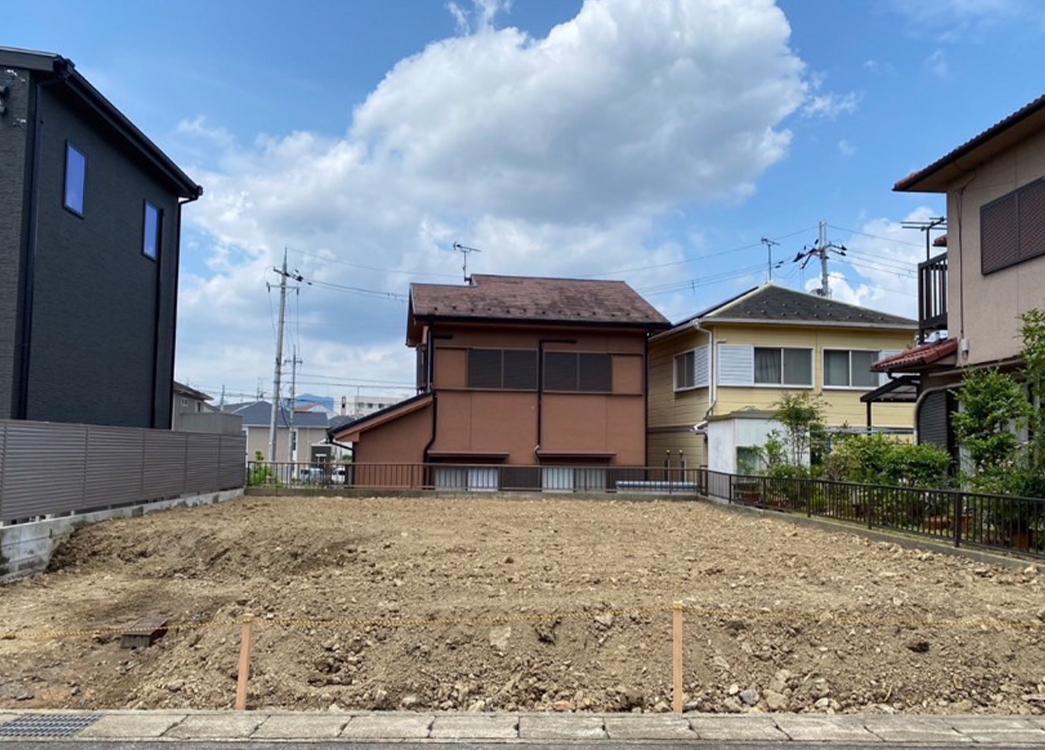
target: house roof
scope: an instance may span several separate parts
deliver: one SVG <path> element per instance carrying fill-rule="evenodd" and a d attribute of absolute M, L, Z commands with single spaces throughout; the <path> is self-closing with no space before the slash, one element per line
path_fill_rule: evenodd
<path fill-rule="evenodd" d="M 28 50 L 0 46 L 0 68 L 10 67 L 25 69 L 64 83 L 63 90 L 95 115 L 165 177 L 176 189 L 180 197 L 192 199 L 200 198 L 204 189 L 186 175 L 169 157 L 101 93 L 76 70 L 73 61 L 54 53 Z"/>
<path fill-rule="evenodd" d="M 270 403 L 266 401 L 257 401 L 241 404 L 236 404 L 226 407 L 225 412 L 242 416 L 244 426 L 270 426 L 272 413 Z M 326 428 L 328 424 L 327 416 L 321 412 L 309 412 L 295 411 L 291 420 L 291 412 L 282 408 L 277 415 L 277 426 L 284 427 Z"/>
<path fill-rule="evenodd" d="M 192 388 L 177 381 L 172 381 L 172 391 L 176 394 L 183 395 L 200 400 L 205 401 L 212 400 L 211 396 L 201 391 Z"/>
<path fill-rule="evenodd" d="M 767 283 L 726 300 L 678 323 L 667 334 L 683 330 L 696 320 L 705 325 L 717 323 L 747 323 L 842 327 L 851 328 L 875 328 L 895 330 L 917 330 L 917 324 L 914 320 L 790 289 L 771 283 Z"/>
<path fill-rule="evenodd" d="M 343 417 L 332 419 L 327 431 L 328 438 L 332 440 L 344 440 L 348 437 L 356 436 L 364 430 L 372 428 L 389 421 L 396 419 L 426 406 L 434 400 L 432 392 L 425 392 L 414 396 L 359 418 L 355 419 Z"/>
<path fill-rule="evenodd" d="M 1023 140 L 1032 134 L 1045 128 L 1045 94 L 982 132 L 926 167 L 897 182 L 894 187 L 896 191 L 919 192 L 945 192 L 950 181 L 964 173 L 971 170 L 1002 151 Z"/>
<path fill-rule="evenodd" d="M 958 340 L 953 338 L 937 342 L 922 344 L 897 355 L 879 360 L 871 365 L 871 370 L 879 372 L 900 372 L 921 369 L 957 352 Z"/>
<path fill-rule="evenodd" d="M 420 333 L 416 329 L 418 319 L 528 323 L 573 324 L 622 327 L 667 328 L 670 322 L 625 282 L 600 280 L 487 275 L 475 274 L 469 286 L 411 283 L 408 342 L 414 342 Z"/>

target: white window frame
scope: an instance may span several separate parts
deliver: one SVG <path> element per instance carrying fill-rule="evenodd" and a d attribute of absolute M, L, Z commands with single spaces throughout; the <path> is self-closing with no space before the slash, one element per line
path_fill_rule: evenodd
<path fill-rule="evenodd" d="M 716 356 L 716 368 L 717 387 L 732 387 L 786 390 L 791 391 L 814 390 L 816 381 L 815 362 L 815 347 L 795 346 L 727 345 L 720 343 Z M 810 370 L 812 382 L 808 385 L 802 385 L 778 383 L 755 383 L 755 374 L 754 353 L 755 349 L 775 349 L 781 352 L 781 368 L 782 380 L 784 374 L 783 369 L 782 350 L 787 349 L 805 350 L 809 352 L 810 360 Z M 723 354 L 730 350 L 744 350 L 746 354 L 745 360 L 746 378 L 743 382 L 737 382 L 723 377 L 722 369 L 724 361 L 729 358 Z"/>
<path fill-rule="evenodd" d="M 710 348 L 706 345 L 683 351 L 673 356 L 672 363 L 673 392 L 683 392 L 707 388 L 710 382 Z M 688 386 L 684 385 L 680 386 L 678 382 L 678 359 L 689 355 L 693 355 L 693 365 L 689 371 L 693 377 L 693 385 Z M 703 353 L 703 367 L 701 361 Z"/>
<path fill-rule="evenodd" d="M 865 386 L 853 385 L 852 352 L 868 352 L 876 354 L 875 361 L 882 359 L 884 350 L 861 348 L 851 348 L 845 349 L 841 348 L 825 347 L 821 352 L 823 390 L 868 392 L 877 389 L 881 384 L 881 375 L 872 372 L 876 379 L 876 384 Z M 826 356 L 828 352 L 846 352 L 848 356 L 848 379 L 849 385 L 828 385 L 826 377 L 827 373 Z"/>

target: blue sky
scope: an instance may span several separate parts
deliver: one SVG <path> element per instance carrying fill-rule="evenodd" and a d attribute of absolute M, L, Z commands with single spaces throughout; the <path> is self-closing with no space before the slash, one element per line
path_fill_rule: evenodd
<path fill-rule="evenodd" d="M 483 248 L 471 263 L 476 272 L 622 277 L 674 319 L 764 280 L 762 236 L 779 239 L 775 258 L 791 257 L 815 239 L 818 220 L 830 222 L 830 240 L 850 247 L 852 263 L 832 263 L 835 298 L 913 315 L 912 265 L 922 253 L 919 233 L 899 229 L 899 221 L 942 213 L 941 197 L 894 194 L 891 185 L 1041 94 L 1045 8 L 1032 0 L 928 0 L 867 3 L 820 0 L 681 0 L 653 4 L 636 0 L 492 0 L 286 3 L 185 0 L 172 15 L 131 2 L 20 4 L 6 9 L 3 44 L 61 52 L 206 188 L 204 200 L 186 209 L 177 375 L 202 388 L 271 392 L 272 323 L 271 266 L 288 245 L 291 264 L 311 280 L 292 301 L 292 343 L 300 347 L 302 389 L 327 394 L 388 391 L 412 380 L 412 357 L 403 345 L 405 306 L 400 300 L 347 291 L 344 287 L 404 294 L 410 281 L 455 281 L 460 262 L 448 248 L 455 241 Z M 775 272 L 778 282 L 802 289 L 815 275 L 789 263 Z"/>

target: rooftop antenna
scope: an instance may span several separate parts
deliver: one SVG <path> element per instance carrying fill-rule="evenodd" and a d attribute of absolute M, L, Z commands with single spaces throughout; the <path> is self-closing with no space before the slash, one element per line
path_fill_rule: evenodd
<path fill-rule="evenodd" d="M 931 252 L 931 241 L 930 237 L 931 233 L 934 229 L 942 231 L 946 231 L 947 227 L 946 217 L 931 217 L 925 221 L 905 221 L 901 223 L 902 228 L 909 229 L 918 229 L 925 233 L 926 241 L 926 261 L 930 260 Z"/>
<path fill-rule="evenodd" d="M 768 258 L 767 263 L 767 281 L 772 282 L 773 261 L 772 260 L 772 247 L 780 244 L 779 243 L 763 236 L 759 241 L 766 246 Z"/>
<path fill-rule="evenodd" d="M 468 274 L 467 267 L 467 259 L 469 254 L 481 252 L 479 249 L 472 247 L 465 246 L 458 242 L 454 242 L 452 247 L 454 251 L 461 253 L 462 257 L 462 266 L 464 282 L 470 284 L 471 280 Z"/>

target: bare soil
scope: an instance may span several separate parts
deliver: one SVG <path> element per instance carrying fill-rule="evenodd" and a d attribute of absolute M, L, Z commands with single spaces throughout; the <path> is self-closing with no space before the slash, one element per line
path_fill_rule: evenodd
<path fill-rule="evenodd" d="M 239 643 L 237 617 L 255 615 L 251 706 L 296 709 L 371 709 L 667 711 L 670 700 L 670 613 L 604 610 L 687 603 L 685 649 L 687 710 L 1039 714 L 1045 709 L 1045 628 L 1025 626 L 1045 616 L 1045 584 L 1032 566 L 1021 572 L 795 525 L 776 517 L 744 515 L 704 504 L 575 500 L 258 498 L 253 496 L 216 507 L 177 510 L 83 528 L 61 547 L 50 572 L 0 589 L 0 631 L 59 630 L 128 625 L 145 616 L 163 615 L 172 622 L 222 622 L 216 626 L 172 632 L 149 649 L 121 650 L 118 637 L 0 641 L 0 708 L 222 708 L 233 704 Z M 404 627 L 286 623 L 287 619 L 477 619 L 580 611 L 591 614 L 532 622 L 436 623 Z"/>

